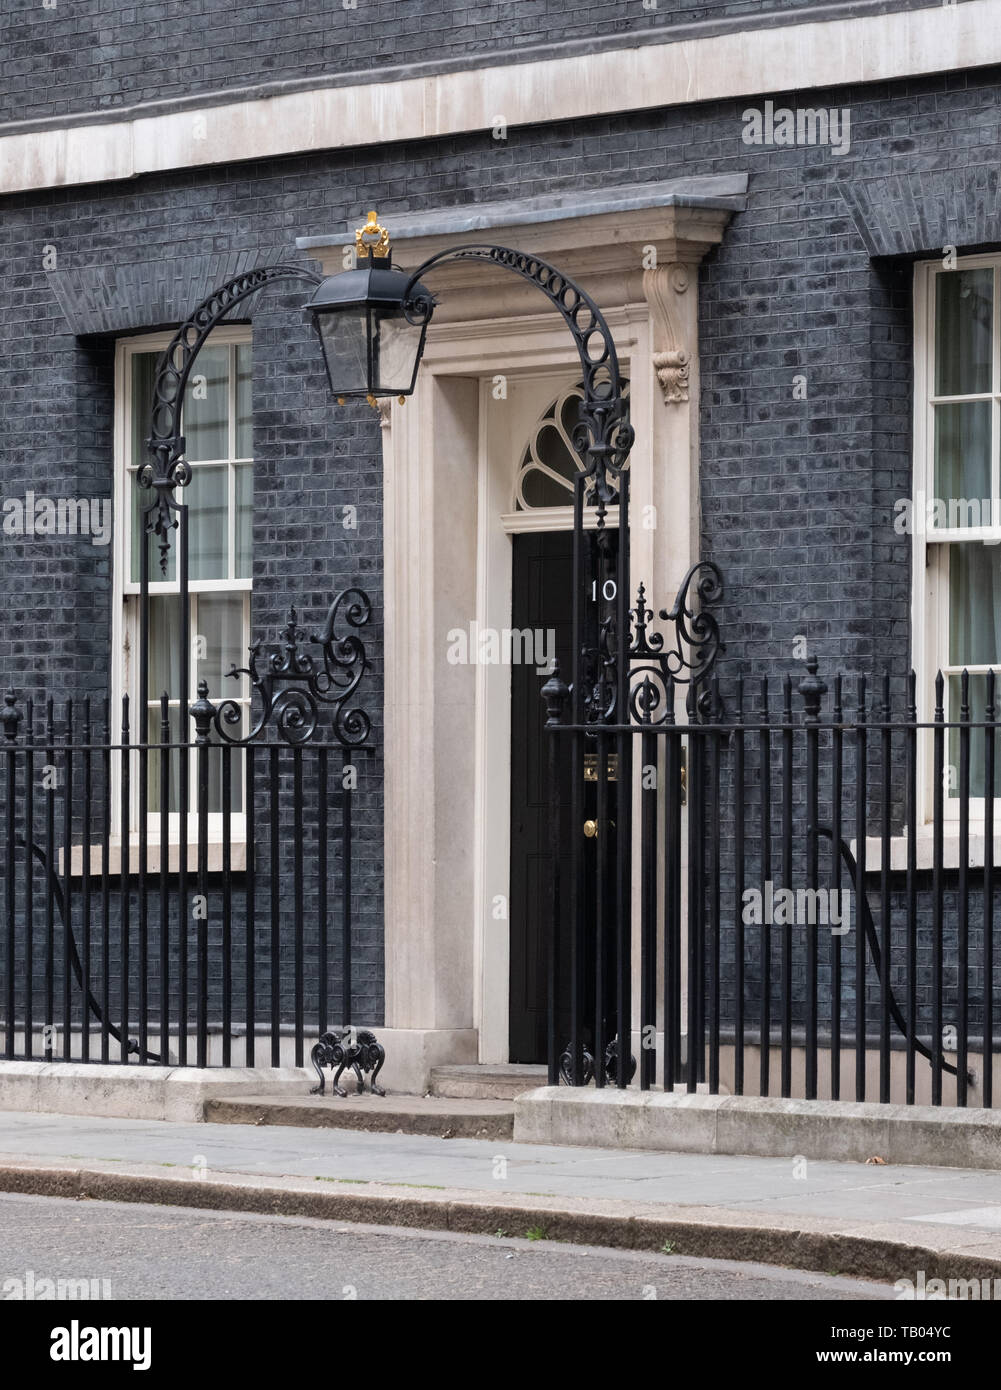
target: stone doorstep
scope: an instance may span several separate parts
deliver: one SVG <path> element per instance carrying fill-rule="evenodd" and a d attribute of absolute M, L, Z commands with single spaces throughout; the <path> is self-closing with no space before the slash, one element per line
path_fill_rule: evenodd
<path fill-rule="evenodd" d="M 544 1087 L 515 1097 L 514 1141 L 520 1143 L 767 1157 L 803 1157 L 819 1160 L 863 1163 L 875 1157 L 891 1164 L 1001 1170 L 1001 1110 L 898 1105 L 863 1102 L 787 1099 L 608 1089 Z"/>
<path fill-rule="evenodd" d="M 547 1068 L 543 1065 L 509 1063 L 505 1064 L 439 1065 L 431 1071 L 430 1094 L 436 1097 L 512 1100 L 518 1095 L 546 1084 Z"/>
<path fill-rule="evenodd" d="M 335 1096 L 328 1094 L 324 1096 L 287 1097 L 281 1100 L 269 1095 L 209 1098 L 204 1105 L 204 1120 L 213 1123 L 334 1128 L 451 1138 L 510 1140 L 514 1132 L 514 1102 L 485 1099 L 361 1095 Z"/>
<path fill-rule="evenodd" d="M 247 1212 L 475 1234 L 516 1236 L 541 1226 L 547 1240 L 694 1257 L 736 1260 L 892 1282 L 919 1269 L 929 1278 L 979 1279 L 1001 1276 L 1001 1241 L 977 1232 L 975 1238 L 932 1224 L 846 1221 L 747 1210 L 534 1194 L 492 1193 L 466 1189 L 416 1190 L 411 1184 L 344 1184 L 327 1180 L 208 1172 L 196 1179 L 165 1174 L 161 1166 L 91 1161 L 85 1164 L 0 1156 L 0 1192 L 139 1203 L 234 1212 Z"/>

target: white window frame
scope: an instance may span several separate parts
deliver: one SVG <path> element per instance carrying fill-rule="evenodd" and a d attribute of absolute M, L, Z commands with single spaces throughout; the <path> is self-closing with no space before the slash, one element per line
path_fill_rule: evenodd
<path fill-rule="evenodd" d="M 949 543 L 1001 542 L 1001 525 L 928 529 L 924 502 L 936 496 L 934 446 L 934 406 L 954 400 L 992 401 L 991 469 L 992 523 L 998 518 L 997 500 L 1001 495 L 1001 253 L 958 257 L 953 268 L 947 270 L 941 258 L 914 264 L 914 414 L 912 574 L 912 621 L 913 665 L 917 678 L 917 710 L 919 722 L 933 722 L 936 674 L 940 668 L 945 679 L 945 719 L 959 719 L 959 712 L 949 709 L 949 677 L 963 669 L 949 665 Z M 993 269 L 992 378 L 990 392 L 958 397 L 933 395 L 936 333 L 936 275 L 988 267 Z M 919 734 L 921 779 L 919 817 L 926 825 L 933 820 L 934 790 L 934 756 L 931 730 Z M 959 798 L 946 793 L 943 799 L 945 821 L 959 820 Z M 984 798 L 970 798 L 970 818 L 984 820 Z M 990 666 L 967 666 L 970 676 L 986 673 Z M 983 710 L 971 710 L 971 721 L 983 718 Z M 1001 705 L 1001 667 L 997 667 L 999 701 Z M 995 817 L 1001 812 L 1001 798 L 995 798 Z M 948 765 L 949 749 L 946 737 L 945 760 Z"/>
<path fill-rule="evenodd" d="M 173 331 L 122 338 L 116 342 L 115 383 L 113 588 L 111 702 L 111 742 L 119 742 L 122 698 L 128 692 L 132 711 L 130 736 L 134 744 L 142 741 L 145 713 L 138 710 L 138 672 L 131 655 L 138 651 L 140 583 L 131 579 L 131 489 L 134 485 L 129 458 L 134 407 L 132 396 L 132 357 L 138 353 L 161 352 L 172 342 Z M 193 616 L 199 593 L 246 593 L 244 629 L 249 647 L 251 578 L 227 580 L 189 580 Z M 207 343 L 211 346 L 234 347 L 253 343 L 250 325 L 229 325 L 214 329 Z M 140 818 L 137 778 L 133 773 L 130 812 L 130 839 L 137 837 Z M 230 819 L 230 833 L 234 843 L 246 840 L 246 811 L 234 811 Z M 160 813 L 152 810 L 147 813 L 147 834 L 150 845 L 160 844 Z M 208 816 L 209 842 L 218 843 L 222 838 L 223 814 L 215 811 Z M 177 593 L 176 583 L 152 580 L 148 588 L 151 597 Z M 180 816 L 176 811 L 169 814 L 169 843 L 178 844 L 180 839 Z M 197 815 L 189 805 L 187 832 L 189 846 L 197 843 Z M 120 804 L 120 770 L 117 758 L 113 765 L 112 805 Z M 235 510 L 234 472 L 229 468 L 229 506 Z M 194 754 L 190 755 L 189 788 L 197 787 Z M 207 460 L 193 465 L 192 487 L 197 486 L 199 468 L 214 462 Z M 192 692 L 198 678 L 194 660 L 190 664 Z M 231 431 L 235 429 L 235 418 L 231 409 Z M 234 567 L 231 538 L 230 569 Z M 227 692 L 212 692 L 215 699 Z M 150 691 L 151 703 L 159 697 Z"/>

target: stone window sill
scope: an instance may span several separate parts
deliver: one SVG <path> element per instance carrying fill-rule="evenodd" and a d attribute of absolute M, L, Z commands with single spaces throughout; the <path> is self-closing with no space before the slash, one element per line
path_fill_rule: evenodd
<path fill-rule="evenodd" d="M 920 871 L 934 868 L 934 827 L 930 824 L 918 826 L 915 839 L 916 867 Z M 958 869 L 960 862 L 958 821 L 947 821 L 943 831 L 943 869 Z M 985 855 L 985 839 L 982 822 L 970 820 L 968 868 L 983 868 Z M 908 856 L 908 835 L 893 835 L 890 840 L 890 867 L 893 872 L 906 871 Z M 866 875 L 880 874 L 882 867 L 882 839 L 877 836 L 867 836 L 866 841 Z M 1001 832 L 994 836 L 993 862 L 1001 868 Z M 857 839 L 850 842 L 851 854 L 857 858 Z"/>
<path fill-rule="evenodd" d="M 233 834 L 230 847 L 230 872 L 244 872 L 246 868 L 246 843 L 244 837 Z M 213 835 L 208 840 L 208 873 L 220 873 L 223 869 L 223 845 L 220 837 Z M 110 877 L 119 877 L 122 870 L 122 842 L 120 837 L 113 837 L 109 843 L 108 872 Z M 162 859 L 160 842 L 150 837 L 147 842 L 146 869 L 147 874 L 160 873 Z M 83 876 L 84 848 L 80 843 L 71 846 L 70 863 L 70 876 L 75 878 Z M 103 867 L 103 849 L 100 843 L 90 845 L 90 873 L 92 879 L 101 877 Z M 129 836 L 128 868 L 131 875 L 136 876 L 139 866 L 139 834 L 135 832 Z M 180 842 L 171 840 L 168 844 L 167 857 L 167 873 L 177 873 L 180 866 Z M 189 840 L 187 848 L 187 867 L 189 874 L 197 873 L 198 867 L 198 842 Z M 61 877 L 65 872 L 65 854 L 61 849 L 58 854 L 57 871 Z"/>

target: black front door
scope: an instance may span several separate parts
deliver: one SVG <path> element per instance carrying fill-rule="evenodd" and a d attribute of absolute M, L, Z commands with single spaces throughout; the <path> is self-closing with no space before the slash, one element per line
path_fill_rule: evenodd
<path fill-rule="evenodd" d="M 547 1061 L 547 947 L 550 918 L 551 855 L 549 845 L 548 737 L 544 729 L 545 712 L 540 693 L 544 678 L 532 664 L 512 665 L 510 956 L 510 1059 L 515 1062 Z M 590 888 L 581 901 L 582 986 L 586 1020 L 593 1019 L 599 993 L 605 1044 L 615 1036 L 615 947 L 614 892 L 617 784 L 614 754 L 609 749 L 604 828 L 598 829 L 597 753 L 586 755 L 582 793 L 582 824 L 571 825 L 570 744 L 565 741 L 559 761 L 561 772 L 560 798 L 563 809 L 561 871 L 564 884 L 570 884 L 571 836 L 582 836 L 582 872 Z M 545 634 L 545 654 L 556 653 L 564 680 L 573 679 L 570 646 L 572 614 L 572 533 L 519 534 L 513 538 L 512 628 Z M 608 574 L 615 574 L 615 532 L 601 548 L 591 532 L 585 572 L 601 577 L 586 584 L 582 593 L 586 642 L 593 646 L 614 599 L 614 581 L 608 590 Z M 565 902 L 559 946 L 560 976 L 557 985 L 557 1042 L 561 1052 L 571 1040 L 570 1011 L 571 920 Z M 591 1051 L 596 1040 L 589 1022 L 582 1021 L 581 1041 Z M 604 906 L 601 927 L 595 904 L 600 893 Z"/>
<path fill-rule="evenodd" d="M 546 1060 L 546 1024 L 548 896 L 551 869 L 549 845 L 547 759 L 544 704 L 539 693 L 546 676 L 541 676 L 534 665 L 512 665 L 510 954 L 510 1059 L 515 1062 L 541 1062 Z M 513 543 L 512 628 L 547 634 L 547 655 L 555 639 L 555 654 L 564 673 L 571 671 L 570 638 L 572 608 L 572 535 L 568 532 L 515 535 Z M 562 758 L 561 804 L 568 806 L 570 793 L 569 758 Z M 559 1018 L 558 1037 L 569 1037 L 569 1016 Z M 563 872 L 569 874 L 569 853 L 563 855 Z"/>

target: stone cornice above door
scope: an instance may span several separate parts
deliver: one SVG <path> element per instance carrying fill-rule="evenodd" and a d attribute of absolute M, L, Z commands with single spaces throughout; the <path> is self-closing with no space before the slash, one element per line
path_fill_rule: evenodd
<path fill-rule="evenodd" d="M 721 177 L 696 177 L 642 184 L 623 185 L 544 198 L 467 205 L 388 220 L 396 264 L 413 269 L 434 254 L 466 243 L 488 242 L 523 249 L 550 260 L 579 281 L 604 309 L 642 303 L 652 293 L 646 276 L 652 267 L 686 266 L 694 273 L 705 253 L 721 241 L 731 217 L 746 207 L 747 174 Z M 542 301 L 537 290 L 504 270 L 494 270 L 479 263 L 448 262 L 429 272 L 428 288 L 441 298 L 435 313 L 435 322 L 480 321 L 539 312 Z M 300 238 L 296 245 L 320 261 L 326 274 L 343 269 L 343 246 L 353 244 L 354 234 L 339 233 L 329 236 Z M 651 302 L 652 311 L 664 318 L 663 309 Z"/>

